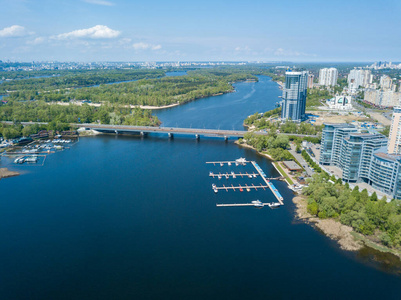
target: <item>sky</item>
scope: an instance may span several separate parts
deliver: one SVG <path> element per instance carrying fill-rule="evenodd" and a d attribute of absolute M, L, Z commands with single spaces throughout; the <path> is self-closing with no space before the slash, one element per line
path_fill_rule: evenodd
<path fill-rule="evenodd" d="M 0 61 L 75 61 L 80 62 L 103 61 L 244 61 L 343 62 L 401 61 L 401 0 L 384 0 L 380 1 L 342 0 L 331 1 L 297 0 L 276 1 L 266 0 L 205 0 L 199 1 L 179 0 L 0 0 Z"/>

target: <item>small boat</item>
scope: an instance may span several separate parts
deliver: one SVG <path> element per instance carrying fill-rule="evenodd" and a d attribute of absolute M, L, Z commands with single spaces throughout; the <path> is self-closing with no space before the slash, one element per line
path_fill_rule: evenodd
<path fill-rule="evenodd" d="M 260 208 L 264 207 L 264 204 L 259 200 L 253 200 L 251 203 L 255 206 L 253 207 Z"/>
<path fill-rule="evenodd" d="M 246 188 L 247 192 L 250 192 L 250 188 L 248 187 Z"/>
<path fill-rule="evenodd" d="M 238 166 L 240 164 L 237 162 L 235 162 L 235 165 Z"/>
<path fill-rule="evenodd" d="M 209 172 L 209 176 L 212 177 L 213 177 L 214 173 L 213 175 L 213 172 Z"/>
<path fill-rule="evenodd" d="M 14 163 L 19 164 L 23 164 L 25 161 L 24 157 L 19 157 L 15 159 L 14 162 Z"/>
<path fill-rule="evenodd" d="M 228 166 L 231 166 L 231 162 L 228 162 Z"/>
<path fill-rule="evenodd" d="M 225 165 L 221 162 L 220 165 L 221 166 Z"/>
<path fill-rule="evenodd" d="M 230 179 L 229 178 L 228 172 L 227 174 L 225 174 L 226 179 Z"/>
<path fill-rule="evenodd" d="M 234 172 L 231 172 L 232 177 L 235 178 L 236 178 L 236 176 Z"/>
<path fill-rule="evenodd" d="M 242 187 L 239 188 L 240 192 L 244 192 L 243 191 Z"/>
<path fill-rule="evenodd" d="M 252 179 L 254 177 L 250 174 L 248 174 L 248 177 Z"/>
<path fill-rule="evenodd" d="M 26 158 L 25 157 L 25 162 L 30 163 L 36 163 L 38 161 L 38 157 L 35 155 L 31 156 L 30 156 Z"/>
<path fill-rule="evenodd" d="M 215 193 L 219 192 L 218 191 L 218 190 L 215 184 L 212 184 L 212 188 Z"/>
<path fill-rule="evenodd" d="M 236 159 L 236 165 L 238 163 L 239 164 L 246 165 L 246 159 L 241 157 L 241 158 Z"/>
<path fill-rule="evenodd" d="M 221 174 L 219 174 L 218 177 L 219 181 L 222 177 Z"/>
<path fill-rule="evenodd" d="M 273 209 L 277 208 L 281 206 L 280 203 L 276 203 L 278 202 L 269 204 L 269 206 L 272 210 Z"/>

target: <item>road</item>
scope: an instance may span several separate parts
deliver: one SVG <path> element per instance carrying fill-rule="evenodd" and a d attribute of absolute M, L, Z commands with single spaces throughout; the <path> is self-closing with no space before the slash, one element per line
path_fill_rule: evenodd
<path fill-rule="evenodd" d="M 293 144 L 291 144 L 291 150 L 288 151 L 295 157 L 295 159 L 301 164 L 305 170 L 308 176 L 312 176 L 314 173 L 310 168 L 308 165 L 308 164 L 304 159 L 301 154 L 298 153 L 294 150 L 296 150 L 296 146 Z"/>

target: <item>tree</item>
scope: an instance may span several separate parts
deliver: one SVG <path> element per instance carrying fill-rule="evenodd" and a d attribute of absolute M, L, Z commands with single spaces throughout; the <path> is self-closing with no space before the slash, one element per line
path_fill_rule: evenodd
<path fill-rule="evenodd" d="M 373 193 L 370 198 L 371 201 L 378 201 L 378 197 L 376 193 L 377 192 L 373 192 Z"/>

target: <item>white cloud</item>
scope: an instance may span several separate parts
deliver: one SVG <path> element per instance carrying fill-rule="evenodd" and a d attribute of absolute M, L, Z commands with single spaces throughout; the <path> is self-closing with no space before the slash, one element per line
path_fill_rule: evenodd
<path fill-rule="evenodd" d="M 135 50 L 149 50 L 147 49 L 154 50 L 159 50 L 163 47 L 160 44 L 156 45 L 149 44 L 142 42 L 137 42 L 139 43 L 135 43 L 132 45 Z"/>
<path fill-rule="evenodd" d="M 278 48 L 274 51 L 274 55 L 277 56 L 282 56 L 280 57 L 287 56 L 295 57 L 304 56 L 310 56 L 314 57 L 317 55 L 313 54 L 310 54 L 302 52 L 295 51 L 283 49 L 284 48 Z"/>
<path fill-rule="evenodd" d="M 101 0 L 83 0 L 84 2 L 97 5 L 108 6 L 114 6 L 115 4 L 109 1 Z"/>
<path fill-rule="evenodd" d="M 61 40 L 64 39 L 72 39 L 81 38 L 86 39 L 84 38 L 95 39 L 107 39 L 114 38 L 118 37 L 121 33 L 120 31 L 110 29 L 110 28 L 104 25 L 96 25 L 96 26 L 86 29 L 81 29 L 70 32 L 57 35 L 52 37 L 52 38 Z"/>
<path fill-rule="evenodd" d="M 239 46 L 235 48 L 235 51 L 239 52 L 243 51 L 241 52 L 247 52 L 251 50 L 252 49 L 248 46 L 242 47 Z"/>
<path fill-rule="evenodd" d="M 26 29 L 22 26 L 18 25 L 12 25 L 12 26 L 4 28 L 5 29 L 0 30 L 0 37 L 20 37 L 25 36 L 33 33 L 28 33 Z"/>
<path fill-rule="evenodd" d="M 38 37 L 33 40 L 29 40 L 26 42 L 27 44 L 36 45 L 41 44 L 47 40 L 43 37 Z"/>

